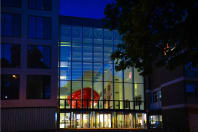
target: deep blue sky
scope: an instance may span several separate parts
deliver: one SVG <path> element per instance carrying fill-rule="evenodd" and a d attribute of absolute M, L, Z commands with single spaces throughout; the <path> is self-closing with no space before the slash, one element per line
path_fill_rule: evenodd
<path fill-rule="evenodd" d="M 99 19 L 104 17 L 104 9 L 106 5 L 106 4 L 110 3 L 115 0 L 60 0 L 60 15 L 67 16 L 83 17 L 90 18 L 94 18 Z"/>

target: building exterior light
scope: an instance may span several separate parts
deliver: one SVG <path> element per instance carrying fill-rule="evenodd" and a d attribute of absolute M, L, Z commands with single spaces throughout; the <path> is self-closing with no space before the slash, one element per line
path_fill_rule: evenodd
<path fill-rule="evenodd" d="M 12 76 L 13 78 L 17 78 L 17 77 L 14 73 Z"/>
<path fill-rule="evenodd" d="M 60 76 L 60 80 L 66 80 L 66 76 Z"/>

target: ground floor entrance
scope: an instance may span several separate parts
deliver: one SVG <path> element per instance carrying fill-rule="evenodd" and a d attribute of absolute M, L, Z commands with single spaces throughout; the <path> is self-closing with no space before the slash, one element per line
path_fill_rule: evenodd
<path fill-rule="evenodd" d="M 59 127 L 62 128 L 146 128 L 146 114 L 144 113 L 134 113 L 116 112 L 97 112 L 94 111 L 90 112 L 70 112 L 60 113 L 60 123 Z"/>

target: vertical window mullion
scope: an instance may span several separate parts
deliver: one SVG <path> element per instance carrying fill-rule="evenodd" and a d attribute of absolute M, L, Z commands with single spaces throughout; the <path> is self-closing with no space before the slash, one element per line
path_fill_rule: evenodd
<path fill-rule="evenodd" d="M 71 83 L 70 90 L 70 95 L 71 99 L 70 97 L 71 103 L 72 104 L 72 87 L 74 87 L 72 85 L 73 81 L 72 83 L 73 80 L 72 75 L 72 71 L 73 67 L 72 69 L 73 61 L 73 54 L 72 56 L 73 52 L 73 48 L 72 37 L 72 25 L 71 25 L 70 29 L 71 39 L 70 37 L 71 41 L 71 71 L 70 69 L 71 75 L 70 73 L 71 77 L 71 81 L 70 79 Z M 72 105 L 71 105 L 70 104 L 70 108 L 72 108 Z M 77 109 L 77 106 L 76 107 Z"/>
<path fill-rule="evenodd" d="M 102 85 L 103 89 L 102 87 L 103 93 L 102 91 L 103 95 L 103 110 L 104 108 L 104 27 L 102 30 L 102 62 L 103 66 L 101 67 L 103 67 L 102 80 Z M 104 118 L 103 117 L 103 119 L 104 119 Z M 104 122 L 104 121 L 103 120 L 103 122 Z M 103 127 L 104 127 L 104 126 L 103 125 Z"/>

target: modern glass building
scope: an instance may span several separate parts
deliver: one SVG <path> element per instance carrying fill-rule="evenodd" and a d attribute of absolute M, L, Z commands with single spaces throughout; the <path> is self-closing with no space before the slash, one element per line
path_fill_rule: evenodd
<path fill-rule="evenodd" d="M 144 80 L 142 76 L 140 76 L 136 68 L 131 67 L 123 71 L 116 71 L 114 62 L 110 58 L 112 51 L 116 50 L 116 45 L 122 42 L 121 37 L 116 30 L 112 31 L 105 29 L 102 22 L 98 20 L 70 17 L 60 17 L 60 30 L 59 53 L 59 100 L 58 123 L 58 128 L 146 128 L 146 115 L 144 109 Z"/>

